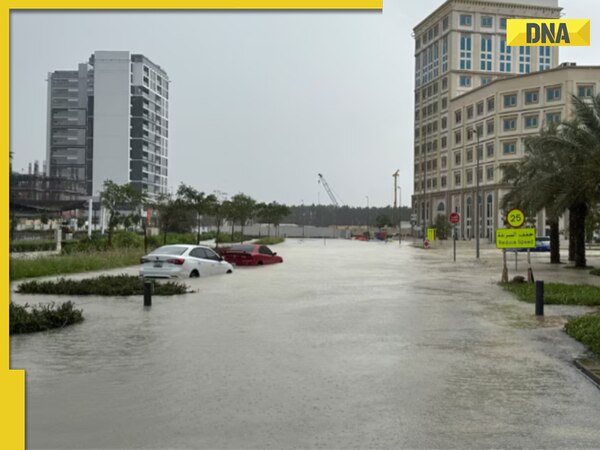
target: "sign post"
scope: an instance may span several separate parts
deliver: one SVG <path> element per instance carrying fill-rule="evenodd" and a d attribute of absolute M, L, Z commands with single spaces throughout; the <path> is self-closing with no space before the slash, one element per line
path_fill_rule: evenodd
<path fill-rule="evenodd" d="M 528 282 L 533 282 L 533 274 L 531 266 L 530 249 L 535 248 L 536 244 L 535 236 L 536 232 L 534 228 L 519 228 L 525 223 L 525 215 L 521 210 L 516 208 L 509 211 L 506 218 L 508 225 L 513 228 L 496 229 L 496 247 L 503 250 L 503 268 L 501 282 L 508 282 L 508 272 L 506 264 L 506 249 L 515 249 L 515 270 L 517 270 L 517 249 L 527 249 L 528 269 Z"/>
<path fill-rule="evenodd" d="M 456 225 L 461 222 L 460 221 L 460 214 L 456 213 L 451 213 L 449 216 L 449 220 L 452 225 L 453 239 L 453 261 L 456 262 L 456 244 L 457 236 Z"/>

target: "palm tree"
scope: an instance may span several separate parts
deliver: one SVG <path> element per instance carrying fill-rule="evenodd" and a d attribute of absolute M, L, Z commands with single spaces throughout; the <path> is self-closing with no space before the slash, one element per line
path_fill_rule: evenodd
<path fill-rule="evenodd" d="M 568 209 L 570 216 L 570 247 L 575 267 L 586 267 L 585 244 L 585 223 L 589 209 L 597 204 L 600 191 L 600 96 L 596 96 L 590 103 L 576 97 L 572 98 L 574 117 L 573 121 L 563 122 L 554 132 L 550 131 L 528 140 L 528 155 L 516 165 L 517 174 L 513 173 L 508 175 L 507 181 L 512 181 L 514 197 L 531 203 L 533 209 L 546 207 L 551 218 L 557 218 L 561 211 Z M 522 190 L 522 194 L 514 194 L 517 188 Z"/>

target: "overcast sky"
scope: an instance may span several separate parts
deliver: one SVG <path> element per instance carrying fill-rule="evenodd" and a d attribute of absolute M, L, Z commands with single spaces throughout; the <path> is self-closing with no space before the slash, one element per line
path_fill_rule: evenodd
<path fill-rule="evenodd" d="M 171 81 L 169 147 L 169 185 L 176 189 L 181 181 L 205 192 L 222 191 L 232 195 L 242 191 L 260 201 L 275 201 L 290 204 L 330 203 L 326 193 L 317 182 L 317 173 L 322 173 L 340 199 L 351 206 L 372 206 L 383 206 L 393 203 L 393 173 L 399 168 L 403 205 L 410 205 L 413 182 L 413 49 L 412 28 L 444 1 L 422 0 L 416 3 L 398 0 L 385 0 L 383 12 L 118 12 L 13 12 L 11 16 L 11 149 L 14 153 L 13 168 L 26 171 L 29 162 L 45 159 L 47 73 L 54 70 L 75 70 L 78 63 L 86 61 L 95 50 L 124 50 L 144 54 L 167 71 Z M 566 18 L 592 18 L 592 47 L 561 49 L 560 60 L 588 64 L 600 64 L 599 49 L 595 46 L 600 30 L 600 3 L 596 0 L 561 0 Z"/>

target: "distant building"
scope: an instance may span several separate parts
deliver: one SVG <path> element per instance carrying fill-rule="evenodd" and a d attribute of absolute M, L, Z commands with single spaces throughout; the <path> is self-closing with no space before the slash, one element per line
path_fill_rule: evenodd
<path fill-rule="evenodd" d="M 523 153 L 523 137 L 539 129 L 548 120 L 556 120 L 560 111 L 561 120 L 569 117 L 568 97 L 577 91 L 578 83 L 589 84 L 590 70 L 550 70 L 558 66 L 558 47 L 510 47 L 506 45 L 506 20 L 510 18 L 559 18 L 561 10 L 557 0 L 527 0 L 523 2 L 504 0 L 448 0 L 414 28 L 415 49 L 414 186 L 413 207 L 420 225 L 431 226 L 439 213 L 446 216 L 451 212 L 462 213 L 459 237 L 474 237 L 475 171 L 478 138 L 481 163 L 479 177 L 481 183 L 480 224 L 481 235 L 491 237 L 503 218 L 499 206 L 501 193 L 499 164 L 520 158 Z M 537 104 L 526 103 L 525 96 L 532 94 L 537 85 Z"/>
<path fill-rule="evenodd" d="M 130 182 L 151 197 L 167 192 L 168 163 L 168 122 L 169 82 L 166 72 L 143 55 L 131 54 L 126 51 L 96 51 L 87 63 L 79 64 L 78 69 L 73 71 L 56 71 L 48 74 L 47 153 L 47 176 L 64 178 L 84 182 L 87 195 L 97 196 L 107 179 L 121 184 Z"/>

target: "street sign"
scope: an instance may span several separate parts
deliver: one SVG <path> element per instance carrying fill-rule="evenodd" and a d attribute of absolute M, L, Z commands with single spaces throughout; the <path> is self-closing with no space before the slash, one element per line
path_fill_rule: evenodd
<path fill-rule="evenodd" d="M 460 221 L 460 214 L 456 213 L 452 213 L 449 215 L 449 219 L 450 223 L 454 224 L 458 224 Z"/>
<path fill-rule="evenodd" d="M 523 228 L 521 229 L 496 229 L 496 247 L 499 249 L 528 248 L 536 248 L 536 241 L 535 237 L 536 233 L 534 228 Z"/>
<path fill-rule="evenodd" d="M 514 208 L 510 210 L 507 215 L 507 222 L 510 226 L 514 228 L 518 228 L 522 226 L 525 220 L 525 216 L 523 212 L 519 209 Z"/>

